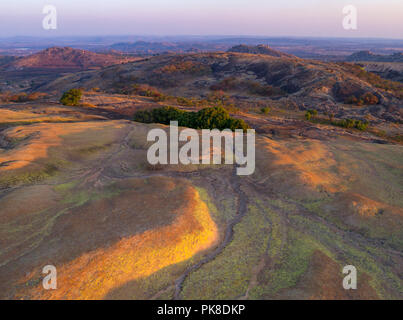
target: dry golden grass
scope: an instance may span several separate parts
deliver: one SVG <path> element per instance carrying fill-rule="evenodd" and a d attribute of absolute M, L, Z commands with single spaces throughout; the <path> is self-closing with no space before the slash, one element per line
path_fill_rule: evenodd
<path fill-rule="evenodd" d="M 307 272 L 303 275 L 296 286 L 291 290 L 285 291 L 279 294 L 277 298 L 286 299 L 294 299 L 298 296 L 298 299 L 321 300 L 362 300 L 371 299 L 369 300 L 379 299 L 374 289 L 369 284 L 369 277 L 365 274 L 359 274 L 357 290 L 345 290 L 342 285 L 343 277 L 340 271 L 341 266 L 323 252 L 316 250 L 311 257 Z"/>
<path fill-rule="evenodd" d="M 34 299 L 102 299 L 112 290 L 130 281 L 148 276 L 167 266 L 187 260 L 195 254 L 212 246 L 218 239 L 217 228 L 210 216 L 206 204 L 202 202 L 196 190 L 188 187 L 182 197 L 186 203 L 186 209 L 178 214 L 172 224 L 149 230 L 133 236 L 124 238 L 109 247 L 104 247 L 85 253 L 73 260 L 58 267 L 58 289 L 54 291 L 44 291 L 41 284 L 27 292 L 23 290 L 20 295 L 27 295 Z M 24 283 L 30 280 L 35 273 L 31 273 L 28 277 L 21 279 L 19 283 Z"/>
<path fill-rule="evenodd" d="M 339 171 L 345 170 L 335 160 L 333 155 L 329 150 L 326 145 L 319 141 L 315 140 L 303 140 L 305 141 L 285 140 L 279 141 L 263 138 L 261 146 L 261 150 L 257 149 L 257 158 L 258 170 L 262 173 L 263 177 L 259 182 L 264 182 L 268 180 L 282 180 L 282 186 L 296 185 L 305 186 L 314 190 L 320 189 L 329 192 L 337 192 L 343 190 L 341 179 L 333 169 L 337 167 Z"/>
<path fill-rule="evenodd" d="M 123 126 L 117 122 L 87 122 L 83 123 L 79 123 L 43 123 L 26 126 L 19 126 L 8 129 L 4 133 L 7 138 L 12 141 L 23 141 L 10 150 L 4 149 L 0 151 L 0 163 L 6 163 L 8 164 L 0 167 L 0 172 L 22 168 L 42 158 L 48 158 L 49 149 L 57 146 L 62 147 L 62 136 L 83 133 L 83 139 L 87 138 L 87 131 L 91 130 L 95 132 L 99 130 L 104 130 L 108 128 L 119 128 Z"/>

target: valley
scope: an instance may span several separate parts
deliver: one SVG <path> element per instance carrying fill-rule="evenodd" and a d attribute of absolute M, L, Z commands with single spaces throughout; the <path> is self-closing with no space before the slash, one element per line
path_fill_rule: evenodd
<path fill-rule="evenodd" d="M 0 116 L 0 299 L 203 299 L 225 300 L 230 299 L 402 299 L 402 232 L 403 228 L 402 177 L 403 164 L 402 127 L 403 88 L 400 82 L 382 79 L 354 64 L 306 59 L 263 46 L 256 48 L 245 46 L 225 51 L 194 53 L 172 53 L 119 59 L 113 63 L 106 59 L 93 68 L 93 63 L 82 64 L 82 56 L 64 63 L 66 50 L 57 51 L 47 67 L 31 65 L 32 69 L 1 71 Z M 225 108 L 233 118 L 243 120 L 256 131 L 256 170 L 251 176 L 237 176 L 235 164 L 184 164 L 152 165 L 147 161 L 147 133 L 157 127 L 170 134 L 169 125 L 132 121 L 135 112 L 168 107 L 194 112 L 210 107 Z M 55 264 L 58 271 L 58 289 L 47 291 L 42 288 L 42 267 Z M 343 290 L 342 267 L 353 264 L 358 270 L 358 290 Z M 62 93 L 77 88 L 83 93 L 77 106 L 60 104 Z M 54 71 L 62 65 L 69 70 Z M 32 64 L 32 56 L 24 59 Z"/>

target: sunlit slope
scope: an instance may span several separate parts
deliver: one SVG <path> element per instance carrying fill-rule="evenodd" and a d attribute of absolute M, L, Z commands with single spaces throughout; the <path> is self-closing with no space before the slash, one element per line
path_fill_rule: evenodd
<path fill-rule="evenodd" d="M 401 261 L 403 227 L 402 192 L 403 147 L 396 145 L 385 145 L 353 141 L 345 139 L 317 140 L 294 137 L 285 139 L 259 135 L 257 140 L 256 171 L 253 176 L 241 180 L 243 194 L 237 194 L 249 204 L 240 223 L 235 225 L 233 241 L 212 261 L 190 275 L 186 280 L 180 297 L 186 299 L 381 299 L 402 298 Z M 345 265 L 354 265 L 358 271 L 358 289 L 346 291 L 342 286 L 343 277 L 342 270 Z M 233 203 L 216 203 L 223 213 L 230 211 Z M 213 187 L 219 187 L 218 181 Z"/>
<path fill-rule="evenodd" d="M 289 135 L 285 137 L 258 134 L 256 141 L 256 172 L 250 177 L 237 177 L 232 166 L 150 166 L 146 160 L 147 147 L 146 134 L 152 128 L 166 126 L 140 124 L 127 121 L 96 121 L 76 123 L 44 123 L 9 128 L 1 132 L 0 171 L 0 297 L 34 299 L 195 299 L 356 299 L 401 298 L 402 242 L 403 226 L 401 193 L 402 189 L 403 149 L 400 145 L 375 143 L 344 138 L 311 139 Z M 43 291 L 41 269 L 47 264 L 56 265 L 58 272 L 58 290 Z M 342 267 L 353 264 L 358 269 L 358 289 L 347 291 L 342 288 Z"/>
<path fill-rule="evenodd" d="M 1 244 L 0 257 L 1 298 L 48 299 L 102 299 L 111 290 L 133 280 L 146 277 L 165 267 L 190 259 L 194 255 L 212 246 L 217 240 L 217 230 L 206 205 L 200 198 L 196 189 L 188 182 L 182 179 L 148 175 L 140 171 L 138 177 L 122 174 L 125 164 L 132 169 L 144 167 L 144 150 L 130 146 L 136 142 L 130 138 L 136 131 L 135 126 L 127 122 L 110 122 L 62 124 L 39 124 L 8 129 L 5 134 L 6 140 L 19 139 L 11 148 L 2 151 L 2 155 L 9 165 L 3 166 L 1 180 L 3 189 L 0 213 L 0 236 Z M 58 267 L 58 291 L 44 291 L 42 285 L 42 268 L 49 264 Z M 50 163 L 54 164 L 54 171 L 45 172 Z M 116 172 L 112 164 L 118 164 L 120 172 Z"/>

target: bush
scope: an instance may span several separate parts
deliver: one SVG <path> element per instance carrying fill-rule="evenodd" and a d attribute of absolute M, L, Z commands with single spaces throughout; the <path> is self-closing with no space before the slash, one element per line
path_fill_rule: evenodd
<path fill-rule="evenodd" d="M 178 121 L 179 126 L 188 127 L 198 129 L 217 129 L 221 130 L 228 129 L 232 130 L 239 129 L 247 130 L 249 127 L 243 120 L 230 117 L 228 111 L 221 107 L 206 108 L 196 112 L 187 112 L 174 107 L 164 107 L 162 108 L 157 108 L 150 111 L 145 110 L 139 111 L 134 114 L 133 120 L 138 122 L 147 123 L 159 123 L 168 125 L 172 121 Z"/>
<path fill-rule="evenodd" d="M 306 111 L 305 115 L 305 119 L 309 121 L 310 120 L 312 119 L 310 118 L 317 116 L 318 114 L 317 110 L 311 109 L 310 109 Z"/>
<path fill-rule="evenodd" d="M 354 95 L 351 96 L 345 100 L 345 103 L 348 104 L 352 104 L 360 106 L 367 105 L 375 105 L 379 103 L 379 101 L 378 97 L 373 94 L 369 92 L 364 93 L 366 94 L 361 95 L 358 97 Z"/>
<path fill-rule="evenodd" d="M 82 95 L 82 90 L 78 89 L 72 89 L 62 94 L 60 101 L 61 104 L 68 106 L 77 106 L 79 103 L 81 99 Z"/>
<path fill-rule="evenodd" d="M 379 103 L 379 99 L 373 94 L 369 92 L 367 92 L 361 97 L 366 105 L 375 105 Z"/>
<path fill-rule="evenodd" d="M 353 128 L 357 129 L 361 131 L 365 131 L 368 127 L 369 123 L 366 121 L 357 120 L 346 118 L 348 119 L 337 120 L 331 121 L 332 126 L 333 125 L 342 127 L 347 128 Z"/>
<path fill-rule="evenodd" d="M 260 109 L 261 113 L 266 115 L 270 112 L 270 108 L 268 107 L 263 107 Z"/>

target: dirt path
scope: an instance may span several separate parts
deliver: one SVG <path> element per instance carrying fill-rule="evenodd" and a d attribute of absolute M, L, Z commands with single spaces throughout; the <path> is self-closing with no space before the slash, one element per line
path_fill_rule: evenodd
<path fill-rule="evenodd" d="M 241 222 L 242 218 L 246 215 L 247 211 L 248 198 L 241 188 L 240 179 L 236 174 L 236 168 L 234 167 L 232 176 L 231 177 L 231 183 L 234 193 L 238 195 L 238 199 L 237 212 L 236 216 L 230 221 L 225 230 L 225 234 L 223 240 L 219 246 L 200 261 L 187 269 L 175 282 L 175 291 L 174 300 L 179 300 L 181 297 L 181 292 L 183 287 L 183 283 L 189 275 L 191 273 L 197 270 L 205 264 L 215 259 L 218 255 L 222 253 L 223 251 L 232 240 L 233 238 L 234 230 L 233 230 L 236 225 Z"/>

